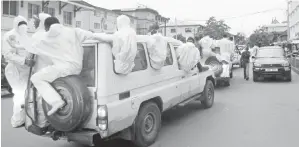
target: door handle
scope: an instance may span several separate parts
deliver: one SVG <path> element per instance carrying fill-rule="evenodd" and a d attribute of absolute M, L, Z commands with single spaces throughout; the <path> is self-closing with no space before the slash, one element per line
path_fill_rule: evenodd
<path fill-rule="evenodd" d="M 198 73 L 194 73 L 193 75 L 192 73 L 192 76 L 196 76 L 197 74 Z"/>
<path fill-rule="evenodd" d="M 181 77 L 182 79 L 186 77 L 184 76 Z"/>

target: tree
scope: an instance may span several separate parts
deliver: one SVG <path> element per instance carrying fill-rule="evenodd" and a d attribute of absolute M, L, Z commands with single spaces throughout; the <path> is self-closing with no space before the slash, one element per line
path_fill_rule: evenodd
<path fill-rule="evenodd" d="M 265 28 L 263 27 L 259 27 L 261 28 L 256 29 L 252 35 L 251 33 L 251 37 L 250 35 L 248 42 L 250 46 L 253 46 L 257 44 L 258 43 L 259 43 L 263 46 L 268 46 L 279 40 L 279 36 L 283 35 L 281 34 L 283 33 L 271 32 L 267 32 Z"/>
<path fill-rule="evenodd" d="M 215 17 L 210 17 L 208 21 L 206 22 L 206 26 L 203 30 L 203 34 L 204 36 L 208 35 L 212 38 L 216 39 L 220 39 L 222 38 L 224 34 L 229 34 L 228 32 L 230 29 L 230 27 L 226 24 L 225 23 L 223 20 L 217 21 Z"/>
<path fill-rule="evenodd" d="M 177 34 L 179 35 L 174 35 L 173 38 L 174 38 L 181 41 L 185 43 L 186 41 L 186 37 L 185 37 L 181 34 Z"/>
<path fill-rule="evenodd" d="M 241 45 L 247 44 L 246 43 L 246 37 L 244 33 L 239 33 L 241 32 L 237 33 L 237 35 L 235 35 L 234 39 L 236 44 Z"/>
<path fill-rule="evenodd" d="M 154 30 L 159 30 L 159 24 L 157 23 L 155 23 L 149 27 L 149 30 L 150 32 Z"/>

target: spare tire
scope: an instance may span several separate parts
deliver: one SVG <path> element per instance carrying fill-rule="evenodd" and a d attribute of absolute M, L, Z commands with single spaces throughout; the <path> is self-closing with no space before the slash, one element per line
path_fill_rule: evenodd
<path fill-rule="evenodd" d="M 92 100 L 90 96 L 86 85 L 81 84 L 84 83 L 78 76 L 69 76 L 67 77 L 59 78 L 52 83 L 52 85 L 57 91 L 61 96 L 62 98 L 66 103 L 66 105 L 54 114 L 50 116 L 47 115 L 47 113 L 51 108 L 52 107 L 43 100 L 43 104 L 42 102 L 44 112 L 47 119 L 51 126 L 57 130 L 60 131 L 68 132 L 74 130 L 83 124 L 87 119 L 90 115 L 92 111 Z"/>
<path fill-rule="evenodd" d="M 223 71 L 222 64 L 222 63 L 218 61 L 218 59 L 214 56 L 212 56 L 208 58 L 205 62 L 205 64 L 211 66 L 213 71 L 214 71 L 214 73 L 215 77 L 219 77 Z"/>

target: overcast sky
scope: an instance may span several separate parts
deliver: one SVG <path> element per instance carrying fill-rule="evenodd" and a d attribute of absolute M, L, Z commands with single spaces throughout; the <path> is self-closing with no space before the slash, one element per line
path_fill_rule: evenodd
<path fill-rule="evenodd" d="M 255 29 L 259 26 L 271 23 L 272 18 L 276 17 L 279 22 L 286 21 L 286 14 L 287 0 L 85 0 L 94 5 L 101 7 L 110 9 L 129 8 L 136 8 L 138 3 L 145 5 L 158 11 L 162 15 L 169 18 L 174 19 L 175 17 L 179 20 L 205 20 L 214 15 L 216 19 L 232 17 L 239 16 L 244 16 L 238 18 L 230 19 L 226 19 L 225 22 L 232 28 L 230 33 L 242 32 L 248 35 Z M 258 12 L 264 11 L 267 10 L 273 10 L 268 12 L 252 15 L 246 15 Z M 202 21 L 198 23 L 204 24 L 206 22 Z"/>

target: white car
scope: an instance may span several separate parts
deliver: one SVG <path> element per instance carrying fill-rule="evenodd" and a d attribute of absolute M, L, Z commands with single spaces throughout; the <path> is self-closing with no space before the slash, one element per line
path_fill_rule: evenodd
<path fill-rule="evenodd" d="M 163 112 L 176 106 L 183 106 L 194 100 L 199 100 L 206 109 L 212 107 L 214 100 L 214 90 L 215 80 L 213 71 L 208 68 L 200 72 L 196 67 L 191 72 L 187 73 L 179 68 L 178 62 L 174 46 L 178 46 L 182 43 L 172 38 L 168 38 L 168 48 L 169 54 L 166 59 L 165 66 L 158 70 L 153 69 L 149 61 L 149 57 L 146 42 L 150 40 L 149 36 L 137 36 L 138 47 L 138 51 L 134 62 L 135 66 L 132 72 L 127 75 L 120 75 L 114 72 L 114 61 L 110 44 L 96 41 L 85 42 L 84 49 L 83 69 L 80 76 L 71 76 L 58 79 L 52 83 L 67 103 L 65 107 L 60 110 L 54 115 L 46 117 L 50 125 L 42 130 L 34 129 L 31 124 L 30 119 L 26 119 L 26 129 L 34 134 L 52 137 L 55 140 L 62 138 L 82 144 L 92 146 L 99 140 L 107 140 L 115 138 L 120 138 L 133 141 L 137 145 L 143 147 L 153 144 L 157 138 L 161 125 L 161 116 Z M 43 110 L 47 112 L 50 107 L 43 101 Z"/>

